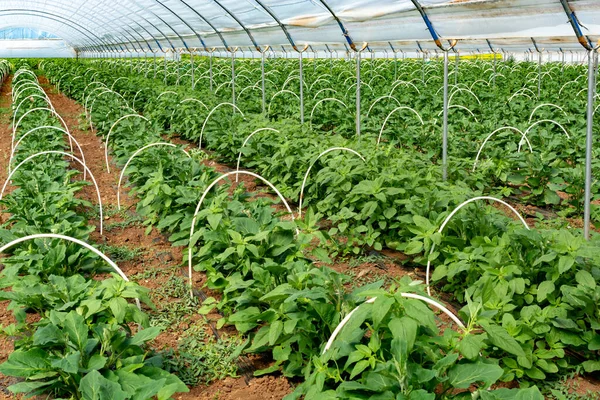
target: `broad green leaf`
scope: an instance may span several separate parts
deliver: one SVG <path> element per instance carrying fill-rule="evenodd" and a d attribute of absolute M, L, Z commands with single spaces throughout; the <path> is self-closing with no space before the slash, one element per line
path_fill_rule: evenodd
<path fill-rule="evenodd" d="M 81 379 L 79 386 L 79 390 L 83 400 L 104 400 L 108 399 L 115 400 L 125 400 L 127 396 L 126 392 L 124 392 L 119 384 L 111 381 L 102 376 L 99 372 L 94 370 Z"/>
<path fill-rule="evenodd" d="M 0 365 L 0 373 L 9 376 L 21 377 L 26 378 L 47 371 L 49 368 L 48 358 L 49 356 L 47 352 L 39 348 L 35 348 L 28 351 L 17 350 L 10 354 L 7 361 Z"/>
<path fill-rule="evenodd" d="M 449 383 L 455 388 L 464 389 L 468 388 L 473 384 L 480 382 L 484 383 L 484 388 L 487 388 L 497 381 L 502 376 L 504 372 L 500 366 L 493 364 L 486 364 L 482 362 L 475 363 L 459 364 L 450 368 L 448 372 Z"/>
<path fill-rule="evenodd" d="M 540 302 L 544 301 L 547 298 L 548 294 L 552 293 L 555 289 L 555 284 L 551 281 L 544 281 L 538 285 L 537 294 L 537 301 Z"/>
<path fill-rule="evenodd" d="M 525 354 L 522 348 L 516 340 L 501 326 L 489 323 L 483 323 L 481 324 L 488 335 L 489 341 L 494 345 L 511 354 L 524 357 Z"/>
<path fill-rule="evenodd" d="M 407 350 L 410 354 L 410 352 L 414 346 L 417 334 L 418 326 L 417 322 L 412 318 L 405 316 L 399 318 L 395 318 L 390 321 L 388 326 L 392 334 L 393 338 L 397 338 L 406 341 L 407 345 Z"/>
<path fill-rule="evenodd" d="M 81 352 L 84 349 L 88 339 L 88 330 L 84 318 L 75 311 L 70 311 L 66 316 L 63 322 L 64 329 L 67 334 L 69 338 L 77 347 Z"/>
<path fill-rule="evenodd" d="M 151 340 L 155 339 L 161 332 L 161 327 L 149 327 L 138 331 L 129 341 L 129 345 L 140 346 Z"/>

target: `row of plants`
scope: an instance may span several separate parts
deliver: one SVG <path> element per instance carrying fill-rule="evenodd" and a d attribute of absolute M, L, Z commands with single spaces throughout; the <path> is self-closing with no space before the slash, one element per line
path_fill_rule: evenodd
<path fill-rule="evenodd" d="M 189 390 L 178 377 L 167 372 L 163 366 L 163 359 L 152 352 L 148 345 L 161 331 L 149 326 L 148 315 L 133 300 L 152 308 L 146 289 L 119 276 L 97 254 L 69 240 L 38 237 L 7 249 L 0 278 L 0 300 L 10 300 L 7 309 L 13 313 L 16 322 L 4 328 L 4 332 L 14 339 L 14 350 L 0 367 L 1 374 L 18 378 L 17 382 L 9 387 L 10 392 L 32 395 L 48 395 L 54 398 L 95 400 L 106 399 L 169 399 L 173 394 Z M 27 64 L 22 62 L 16 65 L 13 82 L 13 113 L 24 100 L 17 118 L 24 117 L 20 124 L 14 126 L 15 154 L 9 167 L 14 172 L 10 178 L 14 189 L 0 201 L 5 217 L 0 232 L 3 244 L 32 235 L 56 234 L 73 238 L 87 243 L 95 227 L 89 224 L 84 216 L 84 209 L 95 206 L 76 197 L 88 182 L 78 179 L 82 174 L 71 167 L 65 156 L 69 149 L 60 120 L 50 111 L 52 104 Z M 45 151 L 55 151 L 38 157 L 33 155 Z M 15 168 L 31 156 L 30 160 Z"/>
<path fill-rule="evenodd" d="M 416 204 L 424 203 L 425 209 L 429 211 L 432 205 L 439 207 L 440 211 L 430 214 L 421 215 L 418 213 L 408 213 L 402 216 L 403 218 L 398 221 L 397 225 L 413 224 L 414 226 L 401 233 L 397 236 L 398 240 L 394 243 L 390 241 L 393 244 L 397 244 L 396 248 L 403 249 L 406 253 L 413 254 L 421 254 L 423 250 L 427 251 L 431 249 L 431 245 L 435 243 L 438 250 L 430 259 L 434 261 L 438 258 L 443 260 L 449 254 L 453 254 L 458 249 L 465 250 L 464 253 L 479 252 L 482 245 L 487 240 L 491 240 L 498 235 L 506 236 L 506 242 L 511 244 L 511 235 L 523 235 L 524 230 L 517 227 L 517 225 L 509 224 L 507 218 L 503 218 L 497 213 L 488 214 L 488 210 L 465 210 L 465 214 L 460 214 L 461 220 L 448 226 L 448 232 L 457 234 L 456 236 L 446 237 L 436 233 L 436 227 L 453 207 L 473 193 L 467 188 L 463 188 L 463 193 L 459 193 L 459 199 L 455 200 L 446 193 L 447 198 L 437 199 L 424 199 L 424 194 L 429 195 L 443 190 L 445 185 L 447 187 L 446 191 L 453 194 L 458 197 L 456 193 L 457 186 L 439 184 L 434 178 L 429 179 L 436 182 L 416 186 L 413 192 L 409 192 L 406 197 L 394 205 L 398 208 L 403 206 L 402 212 L 405 212 Z M 565 280 L 572 284 L 574 281 L 573 276 L 577 271 L 576 267 L 589 268 L 594 264 L 596 257 L 593 252 L 593 247 L 584 243 L 582 239 L 573 237 L 562 240 L 565 236 L 565 232 L 550 230 L 545 231 L 540 231 L 541 240 L 539 236 L 526 243 L 525 249 L 530 253 L 527 260 L 523 259 L 519 259 L 523 264 L 531 260 L 536 261 L 542 259 L 539 263 L 543 263 L 545 259 L 548 259 L 548 270 L 556 269 L 559 273 L 550 274 L 550 277 L 564 275 Z M 539 379 L 544 374 L 537 371 L 541 371 L 539 365 L 546 367 L 543 357 L 533 358 L 533 347 L 531 347 L 531 353 L 525 353 L 523 347 L 527 348 L 531 342 L 532 343 L 542 340 L 541 346 L 548 346 L 548 342 L 553 342 L 557 335 L 561 333 L 563 329 L 569 330 L 561 325 L 552 332 L 554 336 L 548 335 L 545 337 L 538 332 L 534 334 L 533 338 L 525 336 L 520 337 L 522 354 L 513 349 L 513 354 L 509 352 L 503 361 L 505 365 L 505 371 L 510 373 L 506 377 L 514 376 L 519 377 L 525 375 L 533 379 Z M 535 275 L 530 271 L 531 269 L 525 270 L 529 275 L 523 276 L 524 272 L 517 268 L 513 269 L 513 274 L 506 276 L 504 271 L 496 272 L 494 270 L 498 269 L 498 264 L 502 264 L 502 257 L 504 254 L 496 255 L 493 263 L 489 267 L 489 272 L 500 277 L 498 280 L 502 283 L 498 296 L 506 301 L 506 297 L 502 297 L 501 291 L 516 286 L 516 294 L 523 294 L 526 304 L 531 304 L 532 300 L 531 291 L 546 280 L 539 281 L 542 279 L 541 274 Z M 392 196 L 404 195 L 406 184 L 390 185 L 387 193 L 383 191 L 367 192 L 365 188 L 373 190 L 371 188 L 379 189 L 370 182 L 364 182 L 368 180 L 364 178 L 353 187 L 361 186 L 362 192 L 354 193 L 361 196 L 355 196 L 353 201 L 357 201 L 357 197 L 364 204 L 370 202 L 375 204 L 375 208 L 371 203 L 364 214 L 365 219 L 369 219 L 375 212 L 378 209 L 377 202 L 386 202 Z M 426 163 L 420 164 L 414 169 L 410 169 L 410 162 L 419 157 L 420 152 L 414 152 L 406 156 L 406 159 L 413 158 L 402 163 L 398 162 L 399 167 L 398 170 L 403 172 L 406 171 L 406 179 L 409 183 L 423 175 L 423 171 L 428 171 L 433 170 L 427 174 L 435 177 L 435 167 L 430 167 L 427 169 Z M 302 140 L 302 133 L 293 136 L 295 144 L 297 137 L 300 143 L 297 148 L 294 148 L 294 152 L 290 152 L 294 156 L 300 158 L 299 154 L 304 154 L 308 153 L 306 149 L 310 149 L 310 145 L 318 141 L 332 139 L 327 137 L 324 139 L 315 134 L 311 136 L 309 131 L 306 135 L 306 139 Z M 488 311 L 497 322 L 504 323 L 505 315 L 513 315 L 519 319 L 521 318 L 520 314 L 523 310 L 525 302 L 521 301 L 521 305 L 517 300 L 516 305 L 510 304 L 499 312 L 495 310 Z M 227 151 L 220 148 L 223 141 L 228 144 L 235 140 L 240 144 L 243 138 L 236 139 L 231 135 L 225 135 L 222 131 L 213 133 L 214 139 L 210 139 L 211 135 L 207 135 L 207 141 L 218 153 L 227 157 Z M 296 159 L 289 161 L 290 153 L 279 154 L 275 153 L 271 163 L 281 162 L 287 158 L 286 163 L 286 167 L 281 167 L 287 174 L 291 174 L 296 171 L 291 170 L 291 166 L 300 164 L 295 164 Z M 326 188 L 334 193 L 337 192 L 338 198 L 347 199 L 350 185 L 332 185 Z M 398 153 L 394 146 L 388 145 L 385 152 L 378 157 L 385 161 L 393 157 Z M 336 224 L 337 232 L 329 230 L 329 233 L 334 236 L 341 230 L 348 229 L 348 226 L 344 227 L 339 225 L 346 224 L 355 216 L 346 217 L 338 219 L 341 223 Z M 380 224 L 381 220 L 374 219 L 375 230 L 384 233 L 391 231 L 388 227 L 393 228 L 398 228 L 387 224 Z M 567 369 L 572 368 L 569 363 L 561 362 L 559 366 L 554 365 L 544 368 L 546 372 L 551 374 L 557 372 L 559 367 Z M 334 176 L 335 174 L 346 161 L 346 159 L 343 164 L 339 158 L 332 160 L 329 172 Z M 578 264 L 568 262 L 558 267 L 559 261 L 565 253 L 575 256 L 573 258 L 577 260 Z M 388 210 L 393 207 L 380 208 L 382 214 L 387 213 L 383 216 L 392 219 L 398 210 Z M 564 354 L 559 351 L 550 353 L 551 358 L 555 360 L 564 358 Z M 387 167 L 384 171 L 373 169 L 369 172 L 373 175 L 382 174 L 391 170 L 387 164 L 383 164 Z M 562 248 L 564 241 L 570 241 L 569 248 L 565 251 L 558 251 L 554 248 Z M 585 357 L 593 358 L 594 354 L 592 349 L 584 349 Z M 466 270 L 473 269 L 476 275 L 474 266 L 469 263 L 466 266 L 464 261 L 461 267 Z M 253 159 L 249 157 L 251 161 L 256 160 L 260 162 L 262 152 L 256 152 Z M 487 277 L 488 287 L 492 287 L 495 278 Z M 547 317 L 548 325 L 553 325 L 554 314 Z M 291 147 L 289 140 L 280 146 L 286 150 Z M 416 257 L 413 261 L 420 262 L 426 262 L 426 257 Z M 270 179 L 277 179 L 277 174 L 264 174 Z M 465 290 L 457 290 L 456 292 L 461 299 Z M 524 290 L 518 289 L 522 286 L 527 286 L 528 291 L 526 296 Z M 544 257 L 547 253 L 556 253 L 555 257 Z M 563 347 L 573 343 L 566 343 L 562 342 L 558 344 Z M 508 253 L 514 250 L 507 250 L 503 247 L 502 251 Z M 331 180 L 331 176 L 327 176 L 328 182 L 337 182 Z M 523 248 L 513 251 L 516 253 L 522 252 Z M 510 365 L 519 365 L 519 368 L 511 368 Z M 120 104 L 120 101 L 115 101 L 116 106 Z M 284 135 L 273 135 L 273 137 L 286 136 Z M 310 184 L 306 190 L 310 193 Z M 426 190 L 435 186 L 435 190 Z M 316 151 L 311 154 L 314 159 Z M 555 238 L 561 236 L 561 241 Z M 473 256 L 467 260 L 473 261 Z M 541 303 L 547 298 L 541 298 Z M 585 347 L 581 343 L 578 347 Z M 245 154 L 247 149 L 242 149 Z M 440 280 L 440 275 L 435 277 Z M 323 146 L 321 149 L 327 148 L 327 146 Z M 547 282 L 542 286 L 548 286 Z M 581 316 L 575 315 L 575 319 Z M 593 321 L 589 323 L 593 327 Z M 516 364 L 519 360 L 521 358 L 520 363 Z M 230 149 L 230 154 L 234 153 Z M 343 171 L 338 175 L 343 175 Z M 285 194 L 286 190 L 281 190 Z M 372 241 L 374 246 L 376 241 Z M 589 363 L 587 367 L 592 367 Z M 101 114 L 97 117 L 102 118 Z M 245 124 L 239 124 L 240 127 Z M 252 131 L 249 128 L 247 132 Z M 397 174 L 399 171 L 393 171 Z M 389 175 L 395 175 L 390 172 Z M 475 258 L 475 262 L 479 259 Z M 592 327 L 589 331 L 593 331 Z M 548 357 L 548 354 L 543 355 Z M 567 272 L 572 274 L 565 274 Z M 212 145 L 211 142 L 216 144 Z"/>

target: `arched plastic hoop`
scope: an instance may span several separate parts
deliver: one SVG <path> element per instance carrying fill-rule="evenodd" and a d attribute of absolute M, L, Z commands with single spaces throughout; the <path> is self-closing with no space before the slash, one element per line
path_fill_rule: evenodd
<path fill-rule="evenodd" d="M 240 150 L 237 162 L 236 171 L 239 172 L 242 154 L 242 150 L 246 145 L 251 138 L 256 134 L 260 132 L 267 131 L 271 131 L 276 133 L 280 133 L 280 131 L 272 128 L 262 128 L 258 129 L 253 132 L 246 138 L 241 147 Z M 237 173 L 236 176 L 236 184 L 239 180 L 239 177 Z"/>
<path fill-rule="evenodd" d="M 453 322 L 457 324 L 461 329 L 466 329 L 464 325 L 460 319 L 443 305 L 435 300 L 413 293 L 405 293 L 403 292 L 399 294 L 403 297 L 420 300 L 437 308 L 451 318 Z M 346 316 L 337 326 L 323 349 L 322 354 L 323 355 L 328 351 L 343 328 L 349 321 L 354 313 L 361 307 L 362 303 L 346 315 Z M 377 297 L 375 297 L 368 300 L 362 304 L 371 304 L 376 301 Z"/>
<path fill-rule="evenodd" d="M 247 171 L 232 171 L 222 175 L 214 180 L 204 191 L 195 210 L 190 230 L 190 241 L 188 245 L 188 268 L 190 292 L 190 295 L 193 299 L 193 279 L 192 256 L 192 240 L 197 216 L 202 205 L 207 195 L 210 191 L 217 183 L 231 175 L 236 174 L 245 174 L 261 180 L 273 190 L 282 201 L 290 215 L 294 223 L 295 221 L 295 217 L 288 203 L 279 190 L 269 181 L 263 177 L 255 173 Z M 296 234 L 299 235 L 300 231 L 296 227 Z"/>
<path fill-rule="evenodd" d="M 310 165 L 305 174 L 301 188 L 299 200 L 298 213 L 298 218 L 301 218 L 302 214 L 303 193 L 305 188 L 306 183 L 310 172 L 312 168 L 321 157 L 333 151 L 347 151 L 356 155 L 364 162 L 366 163 L 365 158 L 361 154 L 354 150 L 344 147 L 334 147 L 324 151 L 312 161 Z"/>
<path fill-rule="evenodd" d="M 110 173 L 110 167 L 108 159 L 108 149 L 109 139 L 113 130 L 118 123 L 123 120 L 127 118 L 132 117 L 140 118 L 148 122 L 150 121 L 145 117 L 141 115 L 137 114 L 128 114 L 118 119 L 111 127 L 108 133 L 106 138 L 104 147 L 105 147 L 104 151 L 105 155 L 105 161 L 107 169 L 107 172 Z"/>
<path fill-rule="evenodd" d="M 118 209 L 119 210 L 121 209 L 120 200 L 120 189 L 123 177 L 126 170 L 131 161 L 141 152 L 149 148 L 159 146 L 164 146 L 171 147 L 179 149 L 185 153 L 188 158 L 191 158 L 190 154 L 184 149 L 172 143 L 158 142 L 160 143 L 153 143 L 145 146 L 139 149 L 129 158 L 121 172 L 118 183 L 117 193 Z"/>
<path fill-rule="evenodd" d="M 526 229 L 530 229 L 526 221 L 515 208 L 506 202 L 502 200 L 493 197 L 487 196 L 480 196 L 468 200 L 462 203 L 451 212 L 446 218 L 443 222 L 438 231 L 440 234 L 449 222 L 453 216 L 465 206 L 473 202 L 481 200 L 487 200 L 499 202 L 509 208 L 519 219 L 525 227 Z M 432 261 L 428 260 L 426 270 L 426 282 L 427 292 L 429 296 L 431 296 L 430 279 L 430 274 L 431 262 Z M 431 255 L 435 248 L 435 243 L 433 243 L 429 255 Z"/>
<path fill-rule="evenodd" d="M 11 152 L 8 168 L 9 174 L 11 170 L 11 164 L 17 149 L 20 143 L 30 134 L 42 129 L 50 129 L 59 131 L 69 136 L 70 140 L 74 141 L 79 151 L 84 165 L 87 165 L 86 162 L 84 153 L 80 145 L 76 139 L 67 131 L 61 128 L 53 126 L 40 126 L 32 129 L 19 138 Z M 83 179 L 85 180 L 87 176 L 87 169 L 84 169 L 84 174 Z"/>
<path fill-rule="evenodd" d="M 476 168 L 480 155 L 485 145 L 492 136 L 498 132 L 502 131 L 503 130 L 512 130 L 516 132 L 521 134 L 521 139 L 520 144 L 524 139 L 528 145 L 530 152 L 533 152 L 531 144 L 527 137 L 523 132 L 518 129 L 514 127 L 503 127 L 498 129 L 497 129 L 490 134 L 486 138 L 479 149 L 473 166 L 472 172 L 474 172 Z"/>
<path fill-rule="evenodd" d="M 199 149 L 201 149 L 202 140 L 203 134 L 204 131 L 208 121 L 213 113 L 219 108 L 224 105 L 231 105 L 234 110 L 238 110 L 242 116 L 244 118 L 244 114 L 235 104 L 227 102 L 225 102 L 219 104 L 212 109 L 206 118 L 202 126 L 199 141 Z"/>
<path fill-rule="evenodd" d="M 21 243 L 32 240 L 49 238 L 54 239 L 61 239 L 75 243 L 91 251 L 100 257 L 114 269 L 118 273 L 121 278 L 127 282 L 129 282 L 129 280 L 123 271 L 118 267 L 116 263 L 99 250 L 87 243 L 75 238 L 69 236 L 58 234 L 46 233 L 48 234 L 35 234 L 16 239 L 5 245 L 0 248 L 0 254 L 4 253 L 5 251 L 14 246 Z M 141 310 L 139 299 L 135 299 L 137 307 Z"/>
<path fill-rule="evenodd" d="M 390 117 L 397 111 L 399 111 L 405 109 L 410 111 L 414 113 L 419 119 L 419 120 L 423 126 L 424 122 L 418 112 L 410 107 L 406 106 L 399 106 L 401 107 L 397 107 L 389 113 L 384 122 L 381 129 L 378 137 L 377 144 L 379 144 L 382 136 L 383 131 Z"/>
<path fill-rule="evenodd" d="M 0 200 L 2 200 L 6 188 L 12 177 L 21 166 L 34 158 L 42 155 L 51 154 L 57 154 L 69 157 L 73 160 L 79 163 L 89 173 L 97 192 L 99 206 L 100 222 L 100 235 L 103 235 L 103 210 L 101 196 L 100 191 L 94 176 L 90 169 L 78 158 L 71 154 L 60 151 L 45 151 L 34 154 L 28 157 L 20 163 L 9 174 L 0 192 Z"/>

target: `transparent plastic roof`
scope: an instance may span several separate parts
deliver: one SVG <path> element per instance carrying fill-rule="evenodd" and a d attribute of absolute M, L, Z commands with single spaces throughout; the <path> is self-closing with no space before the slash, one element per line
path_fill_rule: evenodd
<path fill-rule="evenodd" d="M 104 0 L 4 0 L 0 2 L 0 29 L 23 27 L 44 30 L 62 38 L 77 50 L 150 51 L 157 52 L 178 49 L 246 48 L 263 49 L 268 45 L 274 48 L 302 49 L 309 44 L 316 50 L 331 49 L 362 48 L 365 42 L 372 49 L 414 51 L 418 48 L 434 50 L 440 45 L 448 47 L 448 40 L 459 40 L 456 49 L 463 51 L 490 51 L 490 47 L 509 51 L 526 50 L 537 46 L 546 50 L 582 50 L 575 31 L 580 30 L 583 43 L 595 44 L 600 37 L 600 0 L 315 0 L 122 0 L 117 2 Z"/>

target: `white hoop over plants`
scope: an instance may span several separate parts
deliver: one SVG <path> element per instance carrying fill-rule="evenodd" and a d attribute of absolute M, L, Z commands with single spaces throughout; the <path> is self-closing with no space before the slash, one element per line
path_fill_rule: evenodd
<path fill-rule="evenodd" d="M 124 281 L 129 282 L 129 280 L 123 271 L 119 268 L 115 262 L 99 250 L 87 243 L 72 237 L 59 234 L 47 233 L 40 234 L 35 234 L 19 238 L 6 244 L 0 248 L 0 254 L 4 253 L 8 249 L 18 244 L 28 241 L 38 239 L 59 239 L 69 241 L 77 244 L 91 251 L 97 255 L 113 268 Z M 137 307 L 141 310 L 139 299 L 135 299 Z"/>
<path fill-rule="evenodd" d="M 9 159 L 8 170 L 9 174 L 11 170 L 11 164 L 14 157 L 17 149 L 20 143 L 30 134 L 42 129 L 49 129 L 59 131 L 69 136 L 70 139 L 75 142 L 79 151 L 82 160 L 84 165 L 87 165 L 86 162 L 84 153 L 80 145 L 76 139 L 67 131 L 61 128 L 53 126 L 41 126 L 34 128 L 27 132 L 22 136 L 18 140 L 11 151 L 11 154 Z M 83 179 L 86 180 L 87 170 L 84 169 L 84 174 Z M 73 150 L 71 145 L 71 147 L 71 153 Z"/>
<path fill-rule="evenodd" d="M 104 146 L 105 160 L 108 174 L 109 172 L 110 174 L 110 167 L 108 159 L 108 145 L 111 134 L 116 125 L 123 120 L 127 118 L 133 117 L 140 118 L 148 122 L 150 121 L 145 117 L 141 115 L 137 114 L 128 114 L 118 119 L 111 127 L 107 135 Z"/>
<path fill-rule="evenodd" d="M 546 120 L 541 120 L 536 122 L 529 127 L 524 133 L 525 137 L 529 133 L 531 129 L 542 123 L 551 123 L 559 127 L 563 132 L 568 139 L 570 139 L 570 136 L 565 128 L 559 123 L 553 120 L 544 119 Z M 523 139 L 519 142 L 519 146 L 518 151 L 519 151 L 519 153 L 523 143 Z"/>
<path fill-rule="evenodd" d="M 535 108 L 530 115 L 528 122 L 529 123 L 531 123 L 532 118 L 536 111 L 540 108 L 546 106 L 553 107 L 558 109 L 566 116 L 564 117 L 568 117 L 567 113 L 565 112 L 563 108 L 555 104 L 551 103 L 543 103 L 545 104 L 541 104 L 536 107 Z"/>
<path fill-rule="evenodd" d="M 282 201 L 291 217 L 292 220 L 295 224 L 295 217 L 288 203 L 278 189 L 269 181 L 263 177 L 255 173 L 247 171 L 232 171 L 222 175 L 214 180 L 204 191 L 195 210 L 190 229 L 190 240 L 188 246 L 188 270 L 190 291 L 190 295 L 193 299 L 193 279 L 192 256 L 192 247 L 193 245 L 192 240 L 197 216 L 204 201 L 207 195 L 210 191 L 217 183 L 231 175 L 236 174 L 245 174 L 261 180 L 273 190 Z M 300 234 L 299 230 L 296 226 L 296 235 Z"/>
<path fill-rule="evenodd" d="M 470 89 L 466 89 L 462 88 L 459 87 L 459 88 L 454 89 L 449 98 L 448 102 L 450 105 L 453 98 L 457 93 L 464 92 L 471 94 L 475 99 L 478 103 L 480 106 L 481 104 L 481 103 L 479 99 Z"/>
<path fill-rule="evenodd" d="M 157 100 L 158 100 L 163 96 L 168 94 L 172 94 L 177 96 L 178 95 L 177 92 L 173 91 L 165 91 L 161 93 L 157 96 Z"/>
<path fill-rule="evenodd" d="M 49 154 L 56 154 L 69 157 L 73 160 L 77 162 L 89 173 L 97 192 L 99 207 L 99 214 L 100 235 L 103 235 L 103 209 L 100 191 L 94 176 L 90 169 L 78 158 L 71 154 L 64 152 L 51 150 L 53 151 L 45 151 L 34 154 L 28 157 L 16 166 L 15 169 L 10 172 L 0 192 L 0 200 L 2 200 L 5 191 L 11 179 L 21 166 L 36 157 Z"/>
<path fill-rule="evenodd" d="M 480 196 L 468 200 L 462 203 L 451 212 L 446 218 L 443 222 L 438 231 L 441 235 L 442 232 L 453 216 L 465 206 L 473 202 L 481 200 L 488 200 L 498 202 L 504 205 L 510 209 L 519 219 L 526 229 L 530 229 L 526 221 L 515 208 L 506 202 L 502 200 L 493 197 L 487 196 Z M 431 296 L 430 281 L 430 274 L 431 262 L 432 261 L 428 260 L 426 270 L 426 284 L 428 295 Z M 435 243 L 433 243 L 429 253 L 429 257 L 432 254 L 435 248 Z"/>
<path fill-rule="evenodd" d="M 405 298 L 420 300 L 437 308 L 449 317 L 456 324 L 462 329 L 466 329 L 465 325 L 462 322 L 457 316 L 440 303 L 434 300 L 417 294 L 400 292 L 400 295 Z M 321 354 L 324 355 L 328 351 L 343 328 L 349 321 L 354 313 L 364 304 L 372 304 L 377 300 L 377 296 L 366 301 L 349 312 L 345 317 L 337 326 L 326 344 Z"/>
<path fill-rule="evenodd" d="M 19 126 L 24 118 L 29 114 L 36 111 L 48 111 L 59 119 L 62 124 L 67 132 L 70 132 L 68 126 L 62 117 L 55 111 L 51 109 L 42 107 L 43 108 L 35 108 L 30 110 L 23 114 L 15 125 L 13 125 L 13 130 L 11 142 L 11 153 L 13 149 L 14 151 L 14 146 L 16 134 L 16 131 Z M 72 151 L 73 151 L 71 139 L 69 139 L 70 146 Z"/>
<path fill-rule="evenodd" d="M 521 133 L 521 141 L 518 143 L 522 143 L 524 139 L 528 145 L 530 152 L 533 153 L 532 146 L 526 135 L 522 131 L 517 128 L 513 127 L 503 127 L 498 129 L 497 129 L 487 136 L 478 151 L 473 167 L 472 172 L 474 172 L 476 168 L 479 157 L 485 145 L 491 137 L 495 134 L 504 130 L 511 130 L 517 133 Z"/>
<path fill-rule="evenodd" d="M 48 98 L 41 95 L 36 94 L 32 94 L 21 100 L 13 113 L 13 118 L 12 125 L 14 126 L 16 118 L 21 107 L 23 103 L 29 100 L 31 103 L 33 98 L 38 98 L 43 100 L 49 107 L 51 109 L 55 112 L 55 109 L 52 104 Z"/>
<path fill-rule="evenodd" d="M 188 158 L 191 158 L 190 154 L 184 149 L 172 143 L 160 142 L 149 144 L 139 149 L 129 158 L 120 174 L 118 184 L 117 192 L 118 210 L 120 211 L 121 207 L 120 202 L 120 189 L 123 177 L 126 170 L 131 161 L 141 152 L 149 148 L 159 146 L 165 146 L 179 149 L 185 153 Z"/>
<path fill-rule="evenodd" d="M 241 147 L 240 150 L 237 162 L 236 171 L 237 172 L 239 172 L 242 154 L 242 150 L 246 145 L 251 138 L 256 134 L 260 132 L 267 131 L 271 131 L 276 133 L 280 133 L 280 131 L 272 128 L 262 128 L 258 129 L 253 132 L 246 138 Z M 236 176 L 236 184 L 239 180 L 239 177 L 237 173 Z"/>
<path fill-rule="evenodd" d="M 326 101 L 333 101 L 338 103 L 342 105 L 346 108 L 347 111 L 348 107 L 343 101 L 335 98 L 324 98 L 326 99 L 322 99 L 317 102 L 312 109 L 310 114 L 309 125 L 312 129 L 312 120 L 314 113 L 314 112 L 318 105 Z"/>
<path fill-rule="evenodd" d="M 315 158 L 311 163 L 305 174 L 302 184 L 300 193 L 298 211 L 298 218 L 301 218 L 302 214 L 303 193 L 305 188 L 306 183 L 310 172 L 312 168 L 321 157 L 333 151 L 347 151 L 356 155 L 364 162 L 366 163 L 365 158 L 361 154 L 354 150 L 349 148 L 343 147 L 334 147 L 324 151 Z"/>
<path fill-rule="evenodd" d="M 287 90 L 280 90 L 280 91 L 276 93 L 272 96 L 267 110 L 267 114 L 270 114 L 271 112 L 271 108 L 273 101 L 275 98 L 277 96 L 281 94 L 291 94 L 299 101 L 300 101 L 300 97 L 295 93 L 293 91 Z"/>
<path fill-rule="evenodd" d="M 374 106 L 380 101 L 384 99 L 390 99 L 394 100 L 397 104 L 399 106 L 401 106 L 401 104 L 399 100 L 393 96 L 389 95 L 385 95 L 378 98 L 372 103 L 366 114 L 366 117 L 368 117 Z"/>
<path fill-rule="evenodd" d="M 227 105 L 232 106 L 233 109 L 239 111 L 243 118 L 245 117 L 244 114 L 235 104 L 227 102 L 225 102 L 219 104 L 212 109 L 206 118 L 202 126 L 199 141 L 199 148 L 201 151 L 201 148 L 203 133 L 207 124 L 207 123 L 211 116 L 216 110 L 222 106 Z"/>
<path fill-rule="evenodd" d="M 382 136 L 383 131 L 389 119 L 395 112 L 406 109 L 414 113 L 419 119 L 419 120 L 423 126 L 424 122 L 420 115 L 417 111 L 410 107 L 406 106 L 399 106 L 401 107 L 397 107 L 389 113 L 384 122 L 381 129 L 378 137 L 377 144 L 379 144 Z"/>
<path fill-rule="evenodd" d="M 468 108 L 464 106 L 460 105 L 449 105 L 448 108 L 448 110 L 456 108 L 457 109 L 461 109 L 466 111 L 474 118 L 477 123 L 478 121 L 478 120 L 473 112 Z M 437 116 L 441 116 L 443 114 L 443 110 L 437 114 Z"/>

